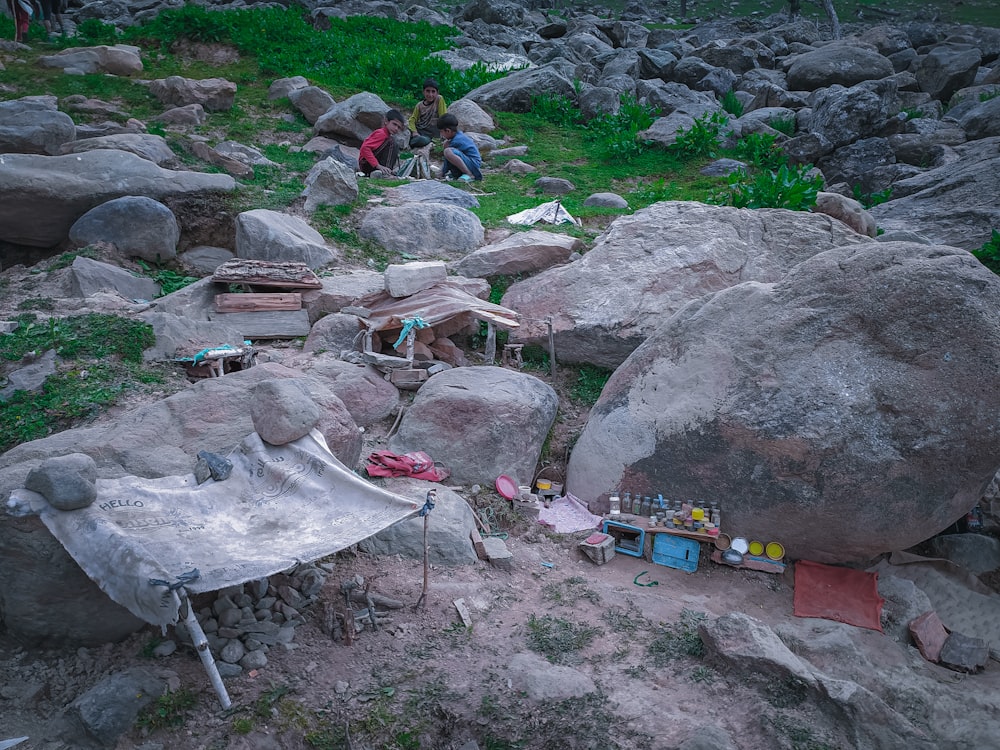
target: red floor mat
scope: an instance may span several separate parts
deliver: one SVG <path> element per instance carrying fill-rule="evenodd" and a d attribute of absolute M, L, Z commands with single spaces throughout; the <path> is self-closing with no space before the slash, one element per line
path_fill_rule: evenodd
<path fill-rule="evenodd" d="M 883 632 L 880 621 L 881 610 L 884 600 L 878 593 L 878 574 L 847 568 L 831 566 L 805 560 L 795 563 L 793 608 L 795 616 L 823 618 Z"/>

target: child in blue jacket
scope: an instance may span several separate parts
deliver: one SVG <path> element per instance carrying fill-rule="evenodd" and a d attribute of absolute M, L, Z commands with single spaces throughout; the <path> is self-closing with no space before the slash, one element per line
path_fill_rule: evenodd
<path fill-rule="evenodd" d="M 470 137 L 459 129 L 457 118 L 449 113 L 444 115 L 437 120 L 437 125 L 444 143 L 444 153 L 445 161 L 442 167 L 441 179 L 456 177 L 464 181 L 483 180 L 481 171 L 482 157 L 477 147 Z"/>

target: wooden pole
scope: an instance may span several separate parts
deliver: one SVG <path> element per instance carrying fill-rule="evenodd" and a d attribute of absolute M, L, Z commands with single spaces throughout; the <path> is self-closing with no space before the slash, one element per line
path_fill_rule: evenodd
<path fill-rule="evenodd" d="M 418 609 L 425 605 L 427 592 L 429 587 L 429 554 L 428 531 L 428 524 L 430 512 L 434 507 L 434 503 L 436 496 L 436 489 L 432 489 L 427 492 L 425 503 L 419 514 L 423 517 L 423 582 L 421 594 L 417 602 L 414 606 L 414 609 Z"/>
<path fill-rule="evenodd" d="M 185 592 L 182 605 L 186 610 L 185 623 L 204 667 L 209 675 L 210 681 L 217 694 L 223 709 L 229 709 L 232 704 L 209 647 L 206 636 L 197 619 L 190 601 Z"/>
<path fill-rule="evenodd" d="M 556 372 L 556 359 L 554 341 L 554 332 L 551 318 L 546 320 L 548 332 L 548 346 L 550 357 L 550 374 L 553 380 L 555 380 Z"/>
<path fill-rule="evenodd" d="M 485 359 L 487 363 L 492 364 L 494 363 L 496 356 L 496 329 L 494 325 L 491 321 L 487 321 L 487 337 L 485 347 Z"/>

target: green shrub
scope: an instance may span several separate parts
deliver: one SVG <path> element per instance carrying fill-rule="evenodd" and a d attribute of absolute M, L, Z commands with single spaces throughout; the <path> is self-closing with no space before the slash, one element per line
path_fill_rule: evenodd
<path fill-rule="evenodd" d="M 985 92 L 981 92 L 979 95 L 979 102 L 985 102 L 1000 96 L 1000 88 L 991 91 Z"/>
<path fill-rule="evenodd" d="M 721 202 L 740 208 L 783 208 L 793 210 L 808 210 L 815 205 L 818 192 L 822 187 L 822 178 L 818 175 L 808 176 L 811 165 L 802 165 L 794 167 L 783 165 L 777 171 L 763 170 L 750 177 L 745 170 L 738 170 L 729 177 L 728 192 Z"/>
<path fill-rule="evenodd" d="M 582 122 L 582 114 L 570 97 L 556 94 L 557 95 L 536 95 L 532 97 L 531 112 L 552 125 L 565 128 L 574 128 Z"/>
<path fill-rule="evenodd" d="M 96 18 L 89 18 L 79 23 L 77 27 L 77 35 L 82 42 L 89 46 L 104 45 L 112 45 L 117 44 L 120 40 L 120 32 L 114 25 L 108 24 Z"/>
<path fill-rule="evenodd" d="M 570 399 L 587 406 L 592 406 L 598 399 L 603 389 L 611 375 L 613 371 L 591 365 L 581 365 L 576 382 L 570 390 Z"/>
<path fill-rule="evenodd" d="M 991 238 L 978 249 L 972 251 L 972 254 L 985 266 L 996 274 L 1000 275 L 1000 231 L 994 229 L 991 234 Z"/>
<path fill-rule="evenodd" d="M 738 158 L 748 162 L 758 169 L 777 170 L 785 163 L 785 154 L 776 144 L 776 136 L 764 133 L 750 133 L 739 140 L 734 150 Z"/>
<path fill-rule="evenodd" d="M 607 160 L 630 161 L 641 155 L 646 149 L 644 143 L 638 140 L 638 133 L 650 127 L 655 119 L 652 109 L 639 103 L 633 95 L 626 93 L 620 96 L 620 106 L 617 113 L 607 113 L 594 118 L 585 125 L 588 138 L 601 146 L 602 157 Z"/>
<path fill-rule="evenodd" d="M 852 189 L 853 196 L 865 209 L 869 209 L 875 206 L 886 202 L 891 199 L 893 188 L 889 187 L 881 191 L 877 191 L 873 193 L 862 193 L 861 186 L 856 183 Z"/>
<path fill-rule="evenodd" d="M 721 130 L 728 122 L 728 118 L 720 112 L 703 115 L 696 119 L 690 129 L 686 130 L 680 129 L 675 142 L 670 149 L 683 159 L 692 159 L 708 157 L 713 158 L 717 155 L 717 150 L 721 140 Z"/>
<path fill-rule="evenodd" d="M 744 105 L 736 95 L 733 90 L 728 90 L 723 96 L 721 100 L 721 105 L 724 111 L 738 118 L 744 113 Z"/>
<path fill-rule="evenodd" d="M 796 122 L 794 117 L 790 117 L 786 118 L 777 118 L 768 122 L 768 125 L 772 128 L 790 137 L 794 137 L 796 126 Z"/>

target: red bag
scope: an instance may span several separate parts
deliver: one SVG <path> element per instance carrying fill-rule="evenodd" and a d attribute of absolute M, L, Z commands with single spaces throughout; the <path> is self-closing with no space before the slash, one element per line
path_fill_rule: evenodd
<path fill-rule="evenodd" d="M 399 455 L 386 450 L 380 450 L 369 455 L 366 470 L 370 477 L 393 477 L 408 476 L 428 481 L 439 482 L 445 480 L 451 472 L 436 462 L 425 452 L 419 451 Z"/>

